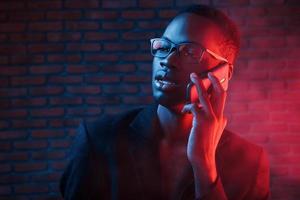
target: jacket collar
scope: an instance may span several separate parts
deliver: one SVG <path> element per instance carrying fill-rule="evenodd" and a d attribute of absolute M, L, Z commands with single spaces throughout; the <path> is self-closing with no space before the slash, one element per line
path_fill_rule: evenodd
<path fill-rule="evenodd" d="M 158 139 L 162 138 L 163 134 L 162 128 L 161 128 L 157 114 L 157 109 L 158 105 L 156 103 L 152 105 L 147 106 L 139 112 L 130 124 L 130 126 L 134 131 L 135 133 L 139 133 L 139 135 L 146 139 L 150 139 L 150 140 L 154 139 Z"/>

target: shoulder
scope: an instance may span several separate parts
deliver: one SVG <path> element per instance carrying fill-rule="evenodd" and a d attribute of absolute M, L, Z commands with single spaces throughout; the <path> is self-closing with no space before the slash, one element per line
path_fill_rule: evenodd
<path fill-rule="evenodd" d="M 246 139 L 228 130 L 224 130 L 221 140 L 221 149 L 230 152 L 234 152 L 235 155 L 245 156 L 249 155 L 248 156 L 260 154 L 262 153 L 263 149 L 262 147 L 258 145 L 253 143 Z"/>
<path fill-rule="evenodd" d="M 140 108 L 136 108 L 125 111 L 115 114 L 104 114 L 99 117 L 100 118 L 94 121 L 84 123 L 84 125 L 86 132 L 87 136 L 94 147 L 103 149 L 113 142 L 115 138 L 120 131 L 121 130 L 125 130 L 127 129 L 129 125 L 135 117 L 143 108 L 141 106 Z"/>
<path fill-rule="evenodd" d="M 234 191 L 245 191 L 240 188 L 248 188 L 255 183 L 257 176 L 261 170 L 267 170 L 268 166 L 268 161 L 267 156 L 265 151 L 262 147 L 247 140 L 238 135 L 227 130 L 226 129 L 223 133 L 220 143 L 220 145 L 217 150 L 217 158 L 219 165 L 222 177 L 224 184 L 228 191 L 232 190 L 232 194 L 234 194 L 233 190 Z M 240 183 L 238 184 L 232 184 L 234 183 Z"/>

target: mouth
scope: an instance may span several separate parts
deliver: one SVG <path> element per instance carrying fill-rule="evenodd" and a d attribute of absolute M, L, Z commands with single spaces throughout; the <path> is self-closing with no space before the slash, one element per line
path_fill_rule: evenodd
<path fill-rule="evenodd" d="M 156 88 L 165 91 L 170 91 L 175 89 L 179 86 L 178 82 L 171 78 L 167 76 L 167 73 L 162 71 L 163 72 L 158 72 L 155 77 L 154 84 Z"/>

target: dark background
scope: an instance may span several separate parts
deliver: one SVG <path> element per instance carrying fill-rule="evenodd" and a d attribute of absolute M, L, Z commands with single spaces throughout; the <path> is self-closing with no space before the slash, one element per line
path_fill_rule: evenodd
<path fill-rule="evenodd" d="M 300 34 L 300 5 L 298 0 L 213 0 L 209 1 L 175 0 L 52 0 L 38 1 L 23 0 L 0 0 L 0 164 L 0 199 L 60 199 L 58 191 L 58 180 L 65 166 L 67 153 L 80 120 L 93 120 L 103 113 L 114 113 L 140 105 L 146 105 L 152 102 L 151 89 L 151 56 L 149 50 L 149 39 L 161 35 L 169 20 L 183 7 L 191 3 L 202 3 L 215 5 L 229 15 L 240 27 L 242 39 L 241 53 L 235 67 L 234 76 L 231 82 L 226 110 L 229 121 L 228 128 L 252 141 L 261 145 L 268 151 L 271 164 L 271 187 L 273 199 L 300 199 L 299 187 L 300 183 L 300 66 L 299 58 Z"/>

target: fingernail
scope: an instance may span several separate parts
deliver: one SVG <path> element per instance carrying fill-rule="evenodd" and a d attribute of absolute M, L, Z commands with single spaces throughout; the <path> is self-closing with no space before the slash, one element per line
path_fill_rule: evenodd
<path fill-rule="evenodd" d="M 198 77 L 196 73 L 191 73 L 190 76 L 191 79 L 196 80 Z"/>
<path fill-rule="evenodd" d="M 213 74 L 210 72 L 208 72 L 208 76 L 209 78 L 213 78 Z"/>

